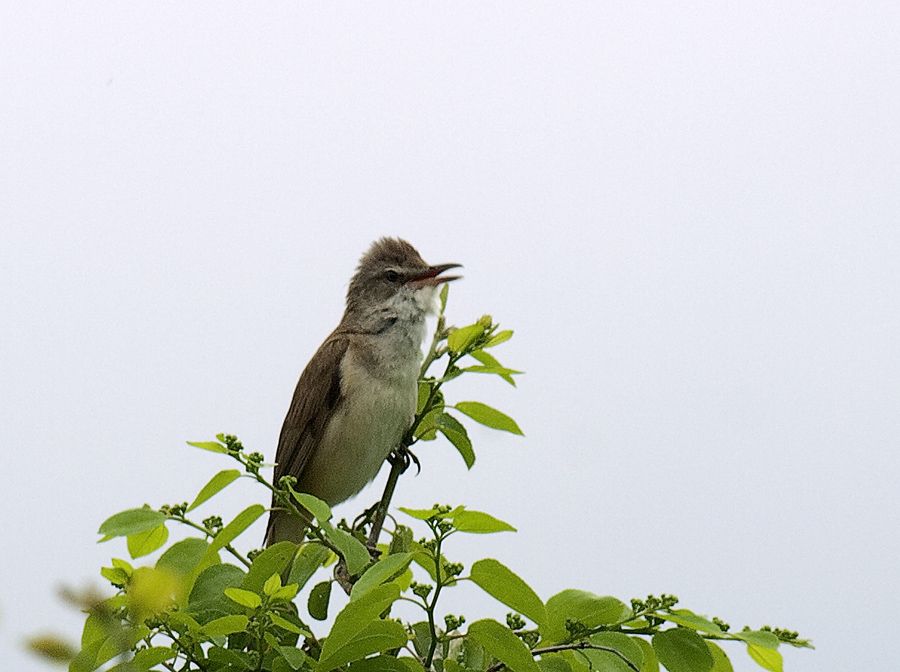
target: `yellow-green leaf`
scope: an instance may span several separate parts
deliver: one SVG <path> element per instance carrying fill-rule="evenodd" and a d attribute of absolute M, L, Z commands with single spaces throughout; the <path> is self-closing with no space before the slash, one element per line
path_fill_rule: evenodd
<path fill-rule="evenodd" d="M 464 352 L 468 346 L 477 340 L 484 332 L 484 326 L 480 324 L 477 323 L 460 328 L 457 328 L 449 334 L 447 341 L 449 349 L 454 352 Z"/>
<path fill-rule="evenodd" d="M 241 475 L 240 471 L 234 469 L 221 471 L 211 478 L 209 482 L 202 488 L 186 511 L 191 511 L 229 485 Z"/>
<path fill-rule="evenodd" d="M 166 543 L 169 535 L 166 525 L 163 523 L 152 529 L 146 531 L 133 534 L 127 537 L 127 545 L 129 553 L 132 558 L 138 558 L 149 554 L 158 549 Z"/>
<path fill-rule="evenodd" d="M 763 668 L 772 672 L 783 672 L 783 660 L 782 655 L 778 650 L 752 644 L 748 644 L 747 649 L 749 656 L 759 665 Z"/>
<path fill-rule="evenodd" d="M 480 402 L 468 401 L 455 403 L 455 408 L 479 423 L 494 429 L 505 431 L 519 435 L 523 435 L 522 431 L 514 420 L 509 416 L 500 411 Z"/>
<path fill-rule="evenodd" d="M 261 604 L 261 597 L 255 593 L 238 588 L 231 587 L 224 589 L 224 594 L 233 601 L 243 606 L 250 608 L 258 608 Z"/>

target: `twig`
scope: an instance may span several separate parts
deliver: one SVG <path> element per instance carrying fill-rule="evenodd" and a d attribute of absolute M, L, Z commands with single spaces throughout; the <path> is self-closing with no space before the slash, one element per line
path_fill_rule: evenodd
<path fill-rule="evenodd" d="M 628 668 L 636 672 L 640 672 L 639 668 L 635 665 L 620 652 L 611 647 L 593 644 L 589 642 L 577 642 L 575 643 L 555 645 L 532 650 L 531 653 L 534 656 L 570 650 L 578 651 L 585 650 L 598 650 L 607 652 L 616 656 L 624 662 Z M 506 667 L 504 663 L 499 662 L 488 668 L 487 672 L 498 672 Z"/>

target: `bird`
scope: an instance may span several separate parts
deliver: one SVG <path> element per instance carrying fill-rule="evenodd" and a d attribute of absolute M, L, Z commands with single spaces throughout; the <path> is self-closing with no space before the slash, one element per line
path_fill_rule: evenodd
<path fill-rule="evenodd" d="M 439 285 L 460 278 L 442 273 L 461 266 L 455 263 L 428 265 L 409 241 L 386 237 L 376 240 L 361 257 L 347 289 L 343 319 L 319 347 L 300 376 L 280 432 L 275 461 L 274 483 L 287 474 L 297 479 L 295 489 L 315 496 L 332 506 L 351 498 L 375 478 L 383 463 L 395 449 L 414 420 L 427 315 L 434 313 Z M 265 537 L 265 546 L 281 541 L 302 542 L 307 525 L 276 505 L 274 495 Z"/>

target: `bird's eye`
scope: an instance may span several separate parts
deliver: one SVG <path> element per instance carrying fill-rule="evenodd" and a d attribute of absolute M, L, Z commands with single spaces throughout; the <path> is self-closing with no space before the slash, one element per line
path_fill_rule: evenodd
<path fill-rule="evenodd" d="M 393 282 L 397 282 L 400 278 L 400 274 L 395 270 L 391 269 L 386 271 L 385 276 L 388 281 Z"/>

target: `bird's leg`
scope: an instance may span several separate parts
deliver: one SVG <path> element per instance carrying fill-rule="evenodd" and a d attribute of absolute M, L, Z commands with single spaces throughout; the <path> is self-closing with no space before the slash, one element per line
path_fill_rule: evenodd
<path fill-rule="evenodd" d="M 399 476 L 414 462 L 420 470 L 420 462 L 409 449 L 408 445 L 399 444 L 388 457 L 388 461 L 391 465 L 391 470 L 381 499 L 377 504 L 370 531 L 367 545 L 371 552 L 376 548 L 378 541 Z"/>
<path fill-rule="evenodd" d="M 387 461 L 393 466 L 400 466 L 400 473 L 405 473 L 411 464 L 415 464 L 417 469 L 417 476 L 421 471 L 421 465 L 419 460 L 415 454 L 410 450 L 409 446 L 400 443 L 390 454 Z"/>
<path fill-rule="evenodd" d="M 352 530 L 360 530 L 372 522 L 381 501 L 379 500 L 356 517 L 352 524 Z"/>

